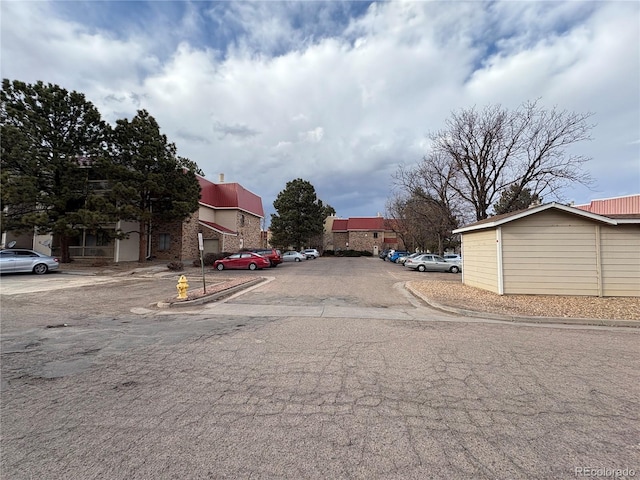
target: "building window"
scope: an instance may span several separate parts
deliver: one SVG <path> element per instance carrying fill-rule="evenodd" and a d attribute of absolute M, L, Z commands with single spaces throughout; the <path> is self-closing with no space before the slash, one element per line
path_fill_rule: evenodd
<path fill-rule="evenodd" d="M 240 226 L 245 226 L 245 216 L 246 215 L 242 214 L 240 216 Z"/>
<path fill-rule="evenodd" d="M 373 234 L 373 238 L 376 239 L 378 238 L 378 232 L 374 232 Z"/>
<path fill-rule="evenodd" d="M 168 234 L 159 234 L 158 243 L 158 250 L 160 251 L 169 250 L 170 248 L 170 235 Z"/>

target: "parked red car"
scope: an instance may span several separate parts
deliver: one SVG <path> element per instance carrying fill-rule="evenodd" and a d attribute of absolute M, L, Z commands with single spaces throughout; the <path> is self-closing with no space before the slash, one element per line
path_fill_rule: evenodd
<path fill-rule="evenodd" d="M 252 252 L 237 252 L 223 259 L 217 260 L 214 262 L 214 266 L 217 270 L 232 269 L 244 269 L 255 270 L 269 267 L 270 263 L 268 259 L 262 256 Z"/>
<path fill-rule="evenodd" d="M 265 248 L 263 249 L 251 249 L 250 251 L 258 254 L 268 259 L 271 267 L 277 267 L 277 265 L 283 262 L 280 250 L 274 249 Z"/>

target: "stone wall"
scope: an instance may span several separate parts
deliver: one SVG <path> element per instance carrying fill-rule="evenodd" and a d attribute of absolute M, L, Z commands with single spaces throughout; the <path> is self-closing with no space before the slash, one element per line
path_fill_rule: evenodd
<path fill-rule="evenodd" d="M 345 250 L 349 248 L 347 245 L 349 241 L 349 236 L 348 232 L 335 232 L 333 235 L 333 244 L 334 250 Z"/>
<path fill-rule="evenodd" d="M 245 212 L 239 211 L 238 210 L 237 215 L 236 231 L 238 232 L 237 242 L 237 249 L 244 248 L 259 248 L 262 246 L 260 217 L 255 216 Z"/>
<path fill-rule="evenodd" d="M 368 251 L 373 253 L 374 249 L 374 245 L 377 245 L 380 250 L 384 239 L 382 233 L 377 234 L 379 238 L 374 238 L 374 232 L 351 231 L 353 232 L 349 232 L 349 249 L 359 251 Z"/>
<path fill-rule="evenodd" d="M 220 252 L 235 252 L 243 248 L 258 248 L 262 246 L 261 235 L 261 218 L 238 210 L 235 215 L 236 225 L 225 225 L 225 227 L 238 232 L 238 234 L 224 234 L 198 224 L 200 213 L 196 212 L 183 222 L 168 223 L 157 226 L 152 233 L 152 256 L 158 259 L 173 261 L 190 261 L 199 258 L 198 233 L 203 233 L 203 239 L 218 239 Z M 160 235 L 167 233 L 170 237 L 169 249 L 159 250 Z"/>
<path fill-rule="evenodd" d="M 335 251 L 344 250 L 368 251 L 374 254 L 374 247 L 378 245 L 378 253 L 386 248 L 401 248 L 405 247 L 400 239 L 398 244 L 389 245 L 383 241 L 385 237 L 384 232 L 360 231 L 352 231 L 350 232 L 334 232 L 332 238 L 332 243 Z M 377 238 L 374 238 L 374 233 L 377 233 Z"/>
<path fill-rule="evenodd" d="M 198 224 L 199 212 L 196 211 L 186 220 L 182 223 L 182 240 L 181 261 L 190 261 L 199 258 L 200 254 L 198 242 L 198 233 L 204 229 Z"/>

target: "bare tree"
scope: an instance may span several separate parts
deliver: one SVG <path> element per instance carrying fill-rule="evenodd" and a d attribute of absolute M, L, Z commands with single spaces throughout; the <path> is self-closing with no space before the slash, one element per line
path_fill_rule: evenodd
<path fill-rule="evenodd" d="M 593 113 L 577 113 L 557 109 L 545 110 L 535 101 L 526 103 L 512 112 L 500 106 L 487 106 L 481 111 L 472 108 L 453 113 L 445 128 L 430 135 L 431 150 L 411 173 L 425 181 L 437 184 L 431 187 L 446 187 L 449 196 L 454 197 L 473 208 L 476 220 L 487 218 L 489 208 L 500 196 L 503 190 L 509 188 L 513 190 L 513 199 L 518 199 L 523 189 L 528 188 L 534 196 L 552 195 L 567 184 L 575 182 L 590 186 L 592 178 L 582 167 L 589 159 L 583 156 L 568 153 L 567 148 L 578 142 L 590 139 L 589 133 L 593 125 L 586 123 Z M 406 178 L 407 171 L 401 175 Z"/>
<path fill-rule="evenodd" d="M 428 162 L 424 162 L 416 169 L 408 169 L 404 166 L 400 167 L 395 176 L 396 185 L 402 193 L 396 192 L 395 197 L 388 203 L 393 209 L 393 214 L 403 219 L 407 237 L 414 240 L 418 247 L 422 249 L 428 249 L 442 253 L 445 247 L 454 246 L 455 240 L 452 236 L 452 230 L 458 227 L 462 212 L 456 209 L 460 203 L 457 199 L 457 193 L 448 185 L 454 175 L 448 164 L 440 157 L 434 154 Z"/>

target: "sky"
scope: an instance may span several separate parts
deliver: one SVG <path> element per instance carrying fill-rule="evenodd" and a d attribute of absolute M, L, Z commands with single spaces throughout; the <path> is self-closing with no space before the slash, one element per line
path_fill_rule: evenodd
<path fill-rule="evenodd" d="M 399 165 L 414 166 L 428 153 L 428 135 L 443 128 L 453 111 L 498 104 L 511 110 L 537 98 L 543 108 L 593 113 L 591 140 L 573 146 L 570 152 L 591 157 L 585 168 L 596 181 L 590 188 L 573 184 L 546 201 L 587 203 L 591 200 L 640 193 L 640 2 L 406 1 L 381 2 L 297 1 L 226 2 L 122 1 L 1 1 L 0 71 L 3 78 L 31 83 L 41 81 L 84 93 L 110 124 L 146 108 L 181 155 L 195 161 L 209 180 L 217 182 L 220 173 L 262 197 L 267 220 L 274 211 L 273 201 L 291 179 L 303 178 L 314 186 L 318 197 L 342 218 L 384 214 Z"/>

